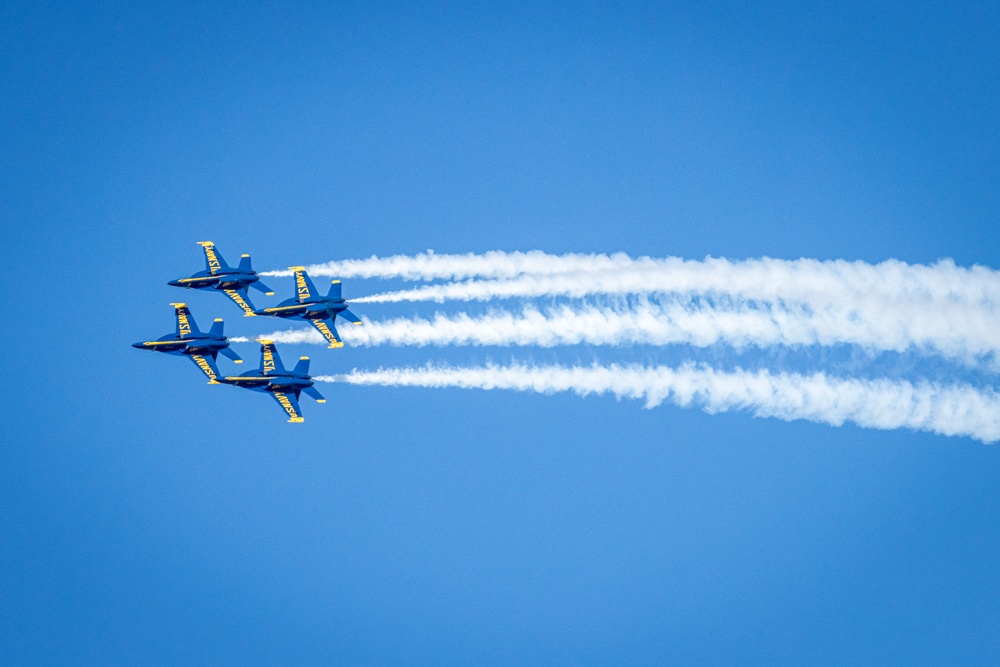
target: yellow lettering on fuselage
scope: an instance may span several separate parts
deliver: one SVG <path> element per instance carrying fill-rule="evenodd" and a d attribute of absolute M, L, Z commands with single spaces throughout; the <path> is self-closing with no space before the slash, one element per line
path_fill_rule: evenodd
<path fill-rule="evenodd" d="M 310 298 L 311 295 L 303 273 L 299 272 L 296 272 L 296 285 L 298 298 L 302 300 Z"/>
<path fill-rule="evenodd" d="M 274 394 L 277 398 L 279 403 L 283 408 L 292 420 L 297 420 L 301 419 L 295 409 L 291 402 L 285 394 L 279 393 Z"/>
<path fill-rule="evenodd" d="M 204 247 L 210 272 L 214 275 L 218 271 L 221 269 L 221 265 L 214 251 L 214 246 L 205 245 Z"/>
<path fill-rule="evenodd" d="M 254 314 L 253 310 L 237 291 L 228 289 L 223 291 L 230 298 L 240 307 L 244 310 L 245 314 L 250 315 Z"/>
<path fill-rule="evenodd" d="M 214 382 L 217 380 L 216 375 L 207 361 L 203 356 L 194 355 L 193 358 L 198 366 L 205 374 L 209 378 L 210 382 Z"/>

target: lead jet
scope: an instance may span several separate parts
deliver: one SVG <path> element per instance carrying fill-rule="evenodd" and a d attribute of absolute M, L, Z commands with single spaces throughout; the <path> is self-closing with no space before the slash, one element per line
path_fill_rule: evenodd
<path fill-rule="evenodd" d="M 208 378 L 210 384 L 221 384 L 218 380 L 220 374 L 216 366 L 216 358 L 220 353 L 238 363 L 243 361 L 236 352 L 229 348 L 229 341 L 223 334 L 223 319 L 215 319 L 212 328 L 206 333 L 200 330 L 185 303 L 174 303 L 176 322 L 175 333 L 167 334 L 155 340 L 134 343 L 132 347 L 188 357 Z"/>
<path fill-rule="evenodd" d="M 300 394 L 305 393 L 320 403 L 325 403 L 325 399 L 313 386 L 313 381 L 308 373 L 310 361 L 308 357 L 301 357 L 293 370 L 289 371 L 284 368 L 273 341 L 259 338 L 261 345 L 261 361 L 258 369 L 236 376 L 229 376 L 222 378 L 221 382 L 269 394 L 289 417 L 288 422 L 297 423 L 304 421 L 298 402 Z"/>
<path fill-rule="evenodd" d="M 271 296 L 275 293 L 260 281 L 257 273 L 252 269 L 250 255 L 244 253 L 237 268 L 233 268 L 229 266 L 210 240 L 197 243 L 202 246 L 205 254 L 206 270 L 198 272 L 189 277 L 170 281 L 168 285 L 192 289 L 211 289 L 221 291 L 241 309 L 246 317 L 255 316 L 255 308 L 248 297 L 247 288 L 251 287 Z"/>
<path fill-rule="evenodd" d="M 359 326 L 363 322 L 347 308 L 347 304 L 342 297 L 342 286 L 340 280 L 334 280 L 327 296 L 322 296 L 316 288 L 307 274 L 303 266 L 289 267 L 294 273 L 296 294 L 293 298 L 286 300 L 275 306 L 254 311 L 258 315 L 265 315 L 308 322 L 319 331 L 328 342 L 330 348 L 338 348 L 344 346 L 335 326 L 335 321 L 338 316 Z"/>

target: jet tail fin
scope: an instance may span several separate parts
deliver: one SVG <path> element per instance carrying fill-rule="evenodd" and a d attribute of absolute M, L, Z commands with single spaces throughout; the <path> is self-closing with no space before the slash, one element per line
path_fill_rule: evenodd
<path fill-rule="evenodd" d="M 251 258 L 249 254 L 243 254 L 239 263 L 238 268 L 240 271 L 244 271 L 248 272 L 252 271 Z"/>
<path fill-rule="evenodd" d="M 175 310 L 176 325 L 175 330 L 175 334 L 180 338 L 193 334 L 198 334 L 200 332 L 194 319 L 185 303 L 173 303 Z"/>
<path fill-rule="evenodd" d="M 216 318 L 209 332 L 210 335 L 218 337 L 224 337 L 224 321 L 220 318 Z"/>
<path fill-rule="evenodd" d="M 295 367 L 294 366 L 293 372 L 308 375 L 309 371 L 310 361 L 309 357 L 303 356 L 299 360 Z"/>
<path fill-rule="evenodd" d="M 339 279 L 332 281 L 331 287 L 328 294 L 328 298 L 335 299 L 342 299 L 342 284 Z"/>

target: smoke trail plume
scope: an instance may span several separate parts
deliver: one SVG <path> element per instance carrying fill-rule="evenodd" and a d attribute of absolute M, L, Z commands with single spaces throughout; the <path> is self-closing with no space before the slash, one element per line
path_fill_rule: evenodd
<path fill-rule="evenodd" d="M 809 375 L 744 371 L 724 372 L 690 363 L 679 367 L 603 366 L 514 366 L 392 368 L 330 376 L 316 376 L 314 380 L 364 385 L 505 389 L 546 393 L 569 391 L 579 395 L 604 394 L 644 400 L 647 409 L 668 401 L 680 406 L 699 405 L 709 412 L 745 409 L 760 417 L 775 417 L 785 420 L 801 419 L 838 426 L 846 422 L 877 429 L 907 428 L 954 436 L 968 436 L 986 443 L 1000 440 L 1000 396 L 994 390 L 979 390 L 969 385 L 944 385 L 927 382 L 839 379 L 820 373 Z"/>
<path fill-rule="evenodd" d="M 428 345 L 551 346 L 584 344 L 617 346 L 685 344 L 702 347 L 723 343 L 737 348 L 750 347 L 851 344 L 871 350 L 903 352 L 911 349 L 962 361 L 970 365 L 986 357 L 1000 357 L 1000 318 L 978 311 L 960 316 L 952 306 L 936 311 L 905 304 L 892 308 L 860 309 L 831 306 L 816 310 L 790 304 L 732 303 L 719 306 L 699 300 L 682 300 L 665 303 L 645 302 L 617 307 L 569 304 L 542 310 L 527 306 L 518 313 L 500 311 L 474 317 L 465 313 L 373 321 L 363 317 L 364 327 L 344 327 L 343 336 L 348 344 L 367 346 L 390 345 Z M 265 335 L 276 342 L 326 344 L 326 340 L 317 332 L 305 327 Z"/>
<path fill-rule="evenodd" d="M 514 252 L 492 251 L 481 254 L 437 254 L 430 251 L 412 256 L 400 255 L 385 257 L 372 256 L 366 259 L 350 259 L 306 266 L 310 275 L 347 278 L 401 278 L 409 280 L 461 279 L 473 277 L 508 278 L 524 274 L 544 275 L 543 274 L 628 268 L 651 260 L 647 258 L 634 259 L 622 253 L 606 254 L 574 254 L 552 255 L 540 251 Z M 263 276 L 291 276 L 291 270 L 262 272 Z"/>
<path fill-rule="evenodd" d="M 983 301 L 997 303 L 1000 292 L 1000 273 L 984 267 L 960 268 L 948 259 L 932 265 L 912 265 L 896 260 L 873 264 L 857 261 L 782 260 L 768 258 L 733 261 L 725 259 L 686 260 L 678 257 L 652 258 L 647 256 L 633 258 L 623 253 L 607 254 L 549 254 L 541 251 L 517 252 L 492 251 L 481 254 L 437 254 L 429 251 L 412 256 L 402 255 L 335 261 L 306 267 L 316 276 L 437 280 L 487 279 L 483 285 L 477 284 L 469 296 L 453 293 L 454 285 L 442 292 L 435 290 L 409 295 L 404 300 L 476 299 L 497 296 L 538 296 L 550 294 L 553 289 L 568 296 L 582 296 L 590 292 L 581 292 L 560 282 L 532 288 L 531 279 L 520 285 L 493 285 L 492 280 L 502 284 L 516 277 L 538 277 L 593 273 L 624 272 L 630 275 L 653 277 L 658 291 L 741 293 L 740 285 L 756 283 L 761 296 L 745 295 L 751 298 L 788 294 L 784 286 L 804 286 L 807 291 L 826 292 L 832 282 L 855 292 L 882 294 L 888 297 L 956 299 L 973 303 Z M 633 292 L 633 288 L 610 285 L 604 288 L 610 293 Z M 289 276 L 292 272 L 286 270 L 262 273 L 266 276 Z"/>
<path fill-rule="evenodd" d="M 723 259 L 696 261 L 673 258 L 658 260 L 643 258 L 623 267 L 518 275 L 511 278 L 444 283 L 374 295 L 352 300 L 357 303 L 414 301 L 485 300 L 504 298 L 562 297 L 577 298 L 598 294 L 615 295 L 659 293 L 725 295 L 741 299 L 764 301 L 790 300 L 808 304 L 849 303 L 863 302 L 875 307 L 883 303 L 949 304 L 996 310 L 1000 305 L 1000 272 L 979 266 L 964 269 L 947 260 L 931 265 L 913 265 L 894 260 L 872 265 L 862 262 L 764 259 L 735 262 Z"/>
<path fill-rule="evenodd" d="M 470 278 L 485 279 L 377 295 L 354 301 L 447 300 L 478 300 L 501 297 L 567 296 L 578 297 L 600 293 L 611 294 L 661 292 L 730 294 L 750 299 L 804 298 L 810 295 L 855 296 L 922 301 L 952 301 L 996 306 L 1000 301 L 1000 272 L 984 267 L 959 268 L 949 259 L 930 265 L 909 264 L 893 259 L 875 265 L 859 261 L 802 259 L 784 260 L 767 258 L 736 261 L 711 257 L 701 261 L 678 258 L 633 258 L 622 253 L 552 255 L 540 251 L 518 252 L 493 251 L 481 254 L 425 254 L 341 260 L 307 267 L 315 276 L 401 278 L 412 280 L 461 280 Z M 288 276 L 290 271 L 271 271 L 261 275 Z"/>

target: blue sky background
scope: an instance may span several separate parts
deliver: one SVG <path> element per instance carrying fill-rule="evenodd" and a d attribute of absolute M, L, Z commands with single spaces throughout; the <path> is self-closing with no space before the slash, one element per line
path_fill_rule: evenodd
<path fill-rule="evenodd" d="M 205 384 L 189 362 L 130 349 L 129 343 L 172 330 L 170 301 L 185 300 L 200 323 L 224 316 L 230 336 L 274 330 L 272 322 L 244 318 L 220 296 L 177 291 L 165 282 L 202 268 L 197 241 L 213 239 L 229 260 L 249 251 L 260 269 L 379 254 L 532 249 L 684 256 L 937 260 L 1000 267 L 1000 12 L 994 3 L 836 3 L 663 3 L 616 5 L 580 2 L 570 7 L 372 4 L 224 6 L 5 4 L 0 9 L 0 198 L 6 264 L 0 500 L 0 657 L 7 663 L 268 663 L 381 664 L 572 663 L 995 664 L 1000 658 L 1000 491 L 997 449 L 966 439 L 785 422 L 595 397 L 325 385 L 326 406 L 303 399 L 306 423 L 291 426 L 265 396 Z M 283 348 L 285 359 L 310 353 L 316 374 L 408 363 L 605 358 L 603 350 Z M 370 305 L 355 310 L 374 318 L 414 308 Z M 346 297 L 385 287 L 375 281 L 349 281 Z M 270 280 L 283 299 L 292 291 L 289 279 Z"/>

